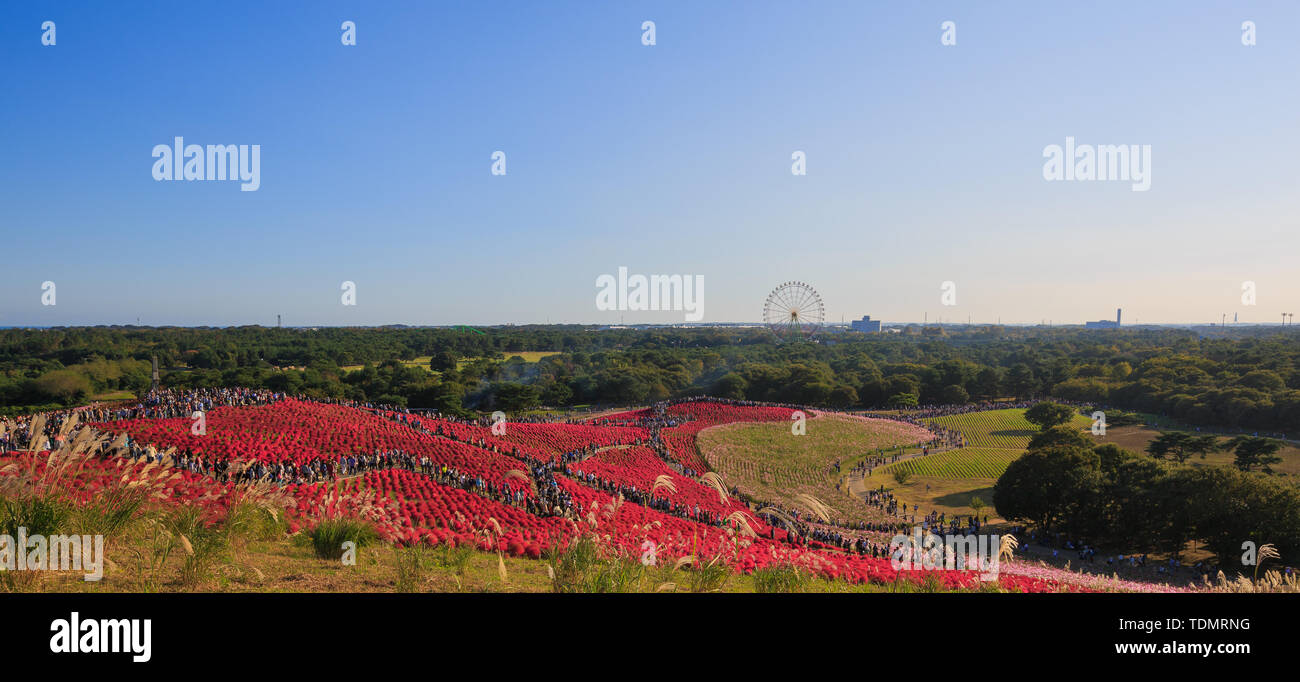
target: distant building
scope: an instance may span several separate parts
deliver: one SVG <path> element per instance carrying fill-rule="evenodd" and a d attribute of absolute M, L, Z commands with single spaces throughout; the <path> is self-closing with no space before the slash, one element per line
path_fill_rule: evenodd
<path fill-rule="evenodd" d="M 1089 329 L 1118 329 L 1121 325 L 1122 309 L 1117 308 L 1117 312 L 1115 320 L 1111 321 L 1112 320 L 1089 321 L 1085 323 L 1085 327 Z"/>
<path fill-rule="evenodd" d="M 881 332 L 881 322 L 878 320 L 871 320 L 870 316 L 865 316 L 860 320 L 852 321 L 850 325 L 853 331 L 876 333 Z"/>

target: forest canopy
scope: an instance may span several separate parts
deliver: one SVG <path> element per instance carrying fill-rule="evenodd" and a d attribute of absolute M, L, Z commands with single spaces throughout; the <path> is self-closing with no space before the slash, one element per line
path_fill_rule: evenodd
<path fill-rule="evenodd" d="M 1188 329 L 1160 328 L 1117 330 L 988 326 L 877 334 L 827 332 L 811 341 L 780 343 L 764 329 L 718 327 L 623 329 L 559 325 L 470 328 L 172 328 L 104 327 L 0 330 L 0 407 L 9 412 L 76 404 L 146 391 L 150 384 L 151 359 L 157 357 L 166 386 L 233 386 L 262 387 L 320 398 L 342 398 L 457 411 L 638 403 L 698 394 L 839 408 L 880 408 L 1012 398 L 1046 397 L 1169 416 L 1191 424 L 1289 431 L 1300 427 L 1300 334 L 1266 328 L 1219 330 L 1211 335 Z M 551 354 L 526 362 L 525 354 Z"/>

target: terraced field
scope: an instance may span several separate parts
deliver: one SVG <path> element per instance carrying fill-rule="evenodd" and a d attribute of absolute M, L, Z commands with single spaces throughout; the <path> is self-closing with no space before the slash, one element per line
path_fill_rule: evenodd
<path fill-rule="evenodd" d="M 1038 428 L 1024 418 L 1025 409 L 1006 409 L 981 412 L 928 419 L 924 421 L 959 431 L 965 435 L 970 447 L 983 448 L 1012 449 L 1023 452 L 1032 436 L 1037 432 Z M 1075 418 L 1074 424 L 1082 429 L 1091 426 L 1091 421 L 1079 413 Z"/>
<path fill-rule="evenodd" d="M 924 421 L 960 431 L 964 434 L 969 445 L 963 448 L 907 460 L 884 468 L 891 476 L 894 470 L 903 470 L 917 476 L 958 479 L 968 478 L 985 479 L 996 479 L 1004 472 L 1008 464 L 1023 453 L 1038 428 L 1024 418 L 1025 409 L 1006 409 L 928 419 Z M 1082 429 L 1090 426 L 1090 420 L 1082 415 L 1076 415 L 1074 425 Z"/>
<path fill-rule="evenodd" d="M 1039 429 L 1024 418 L 1025 409 L 1017 408 L 926 419 L 925 421 L 961 432 L 966 438 L 968 445 L 962 448 L 909 459 L 877 469 L 862 483 L 867 490 L 881 486 L 892 489 L 903 501 L 925 508 L 960 514 L 974 513 L 969 501 L 978 496 L 986 503 L 991 499 L 991 488 L 1009 464 L 1023 454 L 1031 438 Z M 894 473 L 900 470 L 912 474 L 912 479 L 905 485 L 898 485 L 893 479 Z M 1081 429 L 1089 428 L 1091 421 L 1082 415 L 1076 415 L 1073 425 Z"/>
<path fill-rule="evenodd" d="M 996 479 L 1004 472 L 1008 464 L 1020 456 L 1020 451 L 1009 449 L 968 447 L 902 461 L 888 467 L 889 471 L 902 470 L 917 476 L 958 479 L 973 478 Z"/>

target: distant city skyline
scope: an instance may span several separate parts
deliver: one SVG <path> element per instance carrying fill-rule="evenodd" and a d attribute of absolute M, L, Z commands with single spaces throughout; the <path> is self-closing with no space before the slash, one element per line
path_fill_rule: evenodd
<path fill-rule="evenodd" d="M 1299 5 L 1291 1 L 1190 7 L 1183 2 L 1008 3 L 704 2 L 395 4 L 311 3 L 300 7 L 239 1 L 215 5 L 7 5 L 0 13 L 0 81 L 12 95 L 0 111 L 0 226 L 6 259 L 0 269 L 0 326 L 153 325 L 206 326 L 319 326 L 682 323 L 683 310 L 606 310 L 596 305 L 602 276 L 628 272 L 701 278 L 701 322 L 760 322 L 765 295 L 782 282 L 799 279 L 818 289 L 828 321 L 853 320 L 1084 324 L 1124 308 L 1124 324 L 1276 324 L 1300 306 L 1300 219 L 1294 206 L 1300 138 L 1296 132 Z M 154 169 L 178 136 L 188 145 L 231 145 L 230 167 L 258 163 L 257 182 L 185 180 L 181 158 Z M 45 21 L 57 24 L 57 43 L 41 44 Z M 341 42 L 343 22 L 355 22 L 356 45 Z M 644 44 L 644 21 L 655 22 L 655 44 Z M 950 20 L 957 44 L 940 42 Z M 952 282 L 955 306 L 940 303 Z M 1246 20 L 1258 42 L 1244 44 Z"/>

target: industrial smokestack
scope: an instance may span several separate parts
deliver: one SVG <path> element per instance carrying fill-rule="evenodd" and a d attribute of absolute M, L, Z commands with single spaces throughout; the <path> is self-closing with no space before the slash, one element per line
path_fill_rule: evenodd
<path fill-rule="evenodd" d="M 1121 323 L 1122 309 L 1117 307 L 1116 324 L 1118 327 Z"/>

